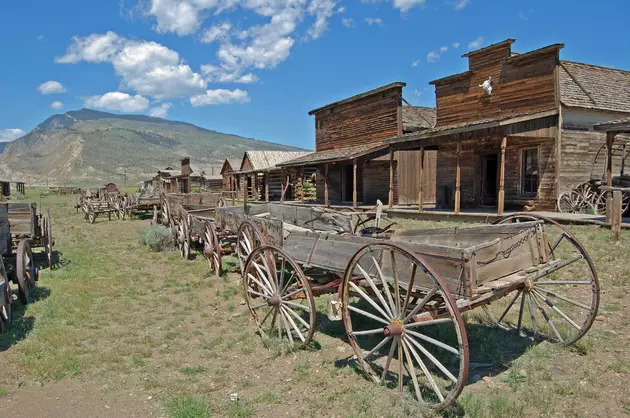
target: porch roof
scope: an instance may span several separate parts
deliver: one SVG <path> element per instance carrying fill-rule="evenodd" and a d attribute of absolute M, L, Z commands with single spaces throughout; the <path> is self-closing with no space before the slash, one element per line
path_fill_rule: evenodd
<path fill-rule="evenodd" d="M 388 149 L 388 145 L 381 143 L 377 143 L 375 144 L 368 144 L 327 150 L 315 152 L 295 159 L 277 164 L 280 167 L 301 166 L 344 161 L 351 160 L 375 153 L 377 154 L 381 153 L 385 155 Z"/>
<path fill-rule="evenodd" d="M 440 137 L 455 134 L 505 126 L 521 122 L 557 115 L 559 110 L 553 108 L 552 110 L 530 113 L 525 113 L 513 115 L 502 115 L 492 118 L 462 123 L 438 126 L 418 133 L 411 133 L 393 137 L 384 142 L 389 145 Z"/>
<path fill-rule="evenodd" d="M 630 118 L 627 118 L 594 125 L 594 129 L 600 131 L 614 132 L 623 133 L 630 133 Z"/>

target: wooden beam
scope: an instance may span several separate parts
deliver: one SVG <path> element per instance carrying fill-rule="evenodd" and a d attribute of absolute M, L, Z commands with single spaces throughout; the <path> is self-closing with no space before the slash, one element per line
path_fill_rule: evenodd
<path fill-rule="evenodd" d="M 300 188 L 300 201 L 303 202 L 304 202 L 304 167 L 300 167 L 300 178 L 299 182 Z"/>
<path fill-rule="evenodd" d="M 390 147 L 389 160 L 389 171 L 390 169 L 389 184 L 388 205 L 390 209 L 393 207 L 393 203 L 394 198 L 393 193 L 394 171 L 393 164 L 394 154 Z"/>
<path fill-rule="evenodd" d="M 612 161 L 613 147 L 614 139 L 616 134 L 613 132 L 607 132 L 607 162 L 606 166 L 607 176 L 607 186 L 612 188 L 612 181 L 613 177 L 612 172 Z M 612 196 L 610 190 L 607 195 Z"/>
<path fill-rule="evenodd" d="M 242 187 L 244 191 L 243 197 L 244 207 L 248 206 L 247 205 L 248 195 L 248 186 L 247 182 L 248 178 L 249 177 L 245 176 L 245 182 L 244 187 Z"/>
<path fill-rule="evenodd" d="M 613 191 L 612 206 L 612 224 L 611 222 L 612 237 L 614 241 L 619 241 L 620 237 L 621 230 L 622 216 L 622 192 L 617 190 Z"/>
<path fill-rule="evenodd" d="M 455 197 L 454 212 L 459 215 L 461 203 L 461 171 L 460 164 L 461 144 L 461 140 L 457 143 L 456 166 L 456 174 Z"/>
<path fill-rule="evenodd" d="M 353 162 L 353 208 L 357 208 L 357 159 L 354 159 Z"/>
<path fill-rule="evenodd" d="M 418 212 L 423 212 L 423 197 L 424 179 L 423 174 L 424 176 L 424 147 L 421 147 L 420 152 L 419 177 L 419 181 L 418 206 Z"/>
<path fill-rule="evenodd" d="M 265 201 L 268 202 L 269 202 L 269 173 L 265 173 L 264 177 L 265 189 Z"/>
<path fill-rule="evenodd" d="M 326 162 L 325 166 L 324 177 L 324 202 L 326 207 L 330 206 L 329 198 L 328 183 L 328 166 L 329 166 Z"/>
<path fill-rule="evenodd" d="M 504 211 L 504 203 L 505 193 L 504 189 L 505 181 L 505 156 L 507 141 L 507 137 L 503 136 L 501 143 L 500 165 L 499 180 L 498 204 L 497 213 L 499 215 L 503 215 Z"/>

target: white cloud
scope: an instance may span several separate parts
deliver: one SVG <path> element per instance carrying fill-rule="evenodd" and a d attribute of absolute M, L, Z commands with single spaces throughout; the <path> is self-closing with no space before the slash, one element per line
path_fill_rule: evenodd
<path fill-rule="evenodd" d="M 25 135 L 27 133 L 22 130 L 23 129 L 14 128 L 11 128 L 7 129 L 0 129 L 0 142 L 9 142 L 14 140 Z"/>
<path fill-rule="evenodd" d="M 413 94 L 417 97 L 421 96 L 422 95 L 422 91 L 421 91 L 416 88 L 415 90 L 414 88 Z"/>
<path fill-rule="evenodd" d="M 529 16 L 533 10 L 534 9 L 530 9 L 527 11 L 523 11 L 522 9 L 519 13 L 519 16 L 521 20 L 528 20 L 529 18 Z"/>
<path fill-rule="evenodd" d="M 202 93 L 207 87 L 207 83 L 200 74 L 193 71 L 190 66 L 185 64 L 177 52 L 155 42 L 129 40 L 112 32 L 103 35 L 93 34 L 83 38 L 74 36 L 72 44 L 68 48 L 66 55 L 55 60 L 60 63 L 75 63 L 82 60 L 89 62 L 110 62 L 113 66 L 115 73 L 122 78 L 122 87 L 133 89 L 142 95 L 146 95 L 159 99 L 183 97 Z"/>
<path fill-rule="evenodd" d="M 84 105 L 89 108 L 95 108 L 115 111 L 135 113 L 145 111 L 149 106 L 149 100 L 141 95 L 132 96 L 126 93 L 118 92 L 109 92 L 101 96 L 93 96 L 86 99 Z"/>
<path fill-rule="evenodd" d="M 202 18 L 201 14 L 204 10 L 204 3 L 219 3 L 215 1 L 207 2 L 196 0 L 187 1 L 181 0 L 152 0 L 150 9 L 148 10 L 148 14 L 153 16 L 157 19 L 156 31 L 164 33 L 169 32 L 173 32 L 181 36 L 190 35 L 196 32 L 201 23 Z"/>
<path fill-rule="evenodd" d="M 152 107 L 149 111 L 149 115 L 154 117 L 165 118 L 168 112 L 172 105 L 171 103 L 163 103 L 158 106 Z"/>
<path fill-rule="evenodd" d="M 204 43 L 210 43 L 214 42 L 218 40 L 223 40 L 227 38 L 232 27 L 231 23 L 223 23 L 221 24 L 212 26 L 204 31 L 203 32 L 200 39 Z"/>
<path fill-rule="evenodd" d="M 76 36 L 72 38 L 72 43 L 68 48 L 64 56 L 55 58 L 55 62 L 67 64 L 82 61 L 97 63 L 111 61 L 116 54 L 120 51 L 123 45 L 127 40 L 119 36 L 111 30 L 104 34 L 92 34 L 83 38 Z"/>
<path fill-rule="evenodd" d="M 456 49 L 459 48 L 460 44 L 459 42 L 454 42 L 452 45 L 452 47 Z"/>
<path fill-rule="evenodd" d="M 383 24 L 383 22 L 381 18 L 374 18 L 368 17 L 364 19 L 367 24 L 371 26 L 374 25 L 382 26 Z"/>
<path fill-rule="evenodd" d="M 205 94 L 194 96 L 190 98 L 190 103 L 195 107 L 210 105 L 238 103 L 248 103 L 250 100 L 247 91 L 236 89 L 232 91 L 224 89 L 217 89 L 215 90 L 207 90 Z"/>
<path fill-rule="evenodd" d="M 66 90 L 60 82 L 50 80 L 52 81 L 47 81 L 39 85 L 37 89 L 41 94 L 45 95 L 65 92 Z"/>
<path fill-rule="evenodd" d="M 413 60 L 411 64 L 412 67 L 417 67 L 419 65 L 420 61 L 421 60 Z"/>
<path fill-rule="evenodd" d="M 478 38 L 468 44 L 468 48 L 471 49 L 475 49 L 479 48 L 482 44 L 484 40 L 484 38 L 483 36 L 479 36 Z"/>
<path fill-rule="evenodd" d="M 43 41 L 45 39 L 44 35 L 37 35 L 36 38 L 39 41 Z"/>
<path fill-rule="evenodd" d="M 433 63 L 438 62 L 440 58 L 440 54 L 439 53 L 435 51 L 432 51 L 427 54 L 427 60 L 429 63 Z"/>
<path fill-rule="evenodd" d="M 55 101 L 51 103 L 51 108 L 58 110 L 62 108 L 63 108 L 63 106 L 62 102 L 58 101 Z"/>
<path fill-rule="evenodd" d="M 307 35 L 312 39 L 318 39 L 324 34 L 328 27 L 328 20 L 333 14 L 337 3 L 333 0 L 311 0 L 311 2 L 307 9 L 309 15 L 315 16 L 315 21 L 309 29 Z"/>
<path fill-rule="evenodd" d="M 242 83 L 246 84 L 251 83 L 258 81 L 258 77 L 251 73 L 240 75 L 235 73 L 231 73 L 222 68 L 213 65 L 207 64 L 201 66 L 201 71 L 207 81 L 211 82 L 224 83 Z"/>
<path fill-rule="evenodd" d="M 401 12 L 404 13 L 408 12 L 411 9 L 415 7 L 420 7 L 425 5 L 426 1 L 427 0 L 392 0 L 392 3 L 395 8 L 400 9 Z"/>
<path fill-rule="evenodd" d="M 345 27 L 352 28 L 356 27 L 356 22 L 351 18 L 342 18 L 342 23 Z"/>
<path fill-rule="evenodd" d="M 470 0 L 459 0 L 455 5 L 455 9 L 458 10 L 460 10 L 466 7 L 470 2 Z"/>
<path fill-rule="evenodd" d="M 448 51 L 448 47 L 446 46 L 441 46 L 439 50 L 440 54 L 442 54 Z"/>
<path fill-rule="evenodd" d="M 344 13 L 346 9 L 344 6 L 342 6 L 337 9 L 337 13 Z"/>

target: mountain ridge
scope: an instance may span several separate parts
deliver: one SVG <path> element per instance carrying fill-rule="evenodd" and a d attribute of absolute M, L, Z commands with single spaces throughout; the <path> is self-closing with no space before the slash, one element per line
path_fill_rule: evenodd
<path fill-rule="evenodd" d="M 28 182 L 28 184 L 97 185 L 110 181 L 130 184 L 152 177 L 157 170 L 177 162 L 182 156 L 190 156 L 192 164 L 202 168 L 207 172 L 218 173 L 225 158 L 241 158 L 244 151 L 256 150 L 303 151 L 305 149 L 219 132 L 189 123 L 142 115 L 115 114 L 89 109 L 80 109 L 50 116 L 27 134 L 7 144 L 0 156 L 0 177 Z"/>

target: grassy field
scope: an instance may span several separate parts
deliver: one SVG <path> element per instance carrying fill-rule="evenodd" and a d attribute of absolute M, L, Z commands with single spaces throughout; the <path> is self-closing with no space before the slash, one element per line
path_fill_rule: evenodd
<path fill-rule="evenodd" d="M 602 289 L 599 319 L 588 334 L 575 347 L 561 348 L 545 342 L 535 343 L 482 324 L 481 310 L 466 314 L 471 363 L 486 364 L 470 371 L 470 381 L 455 405 L 440 414 L 422 409 L 417 402 L 369 382 L 344 360 L 354 354 L 345 339 L 343 323 L 323 321 L 315 335 L 316 348 L 283 355 L 266 348 L 256 334 L 244 304 L 239 276 L 232 273 L 221 279 L 211 275 L 205 260 L 183 261 L 175 251 L 152 253 L 138 242 L 139 232 L 150 224 L 146 220 L 108 221 L 102 218 L 88 226 L 73 209 L 74 197 L 41 197 L 41 205 L 53 210 L 55 239 L 60 265 L 57 270 L 42 270 L 37 301 L 14 314 L 15 321 L 7 334 L 0 336 L 0 358 L 3 372 L 0 378 L 0 396 L 8 400 L 22 387 L 45 387 L 59 381 L 124 388 L 128 392 L 140 392 L 151 398 L 157 416 L 181 417 L 316 416 L 372 417 L 435 416 L 505 417 L 556 416 L 630 416 L 630 351 L 630 297 L 629 232 L 623 232 L 621 243 L 612 243 L 607 230 L 596 227 L 569 227 L 586 246 L 597 266 Z M 325 313 L 326 299 L 320 297 L 316 305 Z M 433 226 L 437 224 L 416 222 L 413 226 Z M 231 394 L 238 394 L 239 401 L 230 401 Z M 39 196 L 31 196 L 39 205 Z"/>

